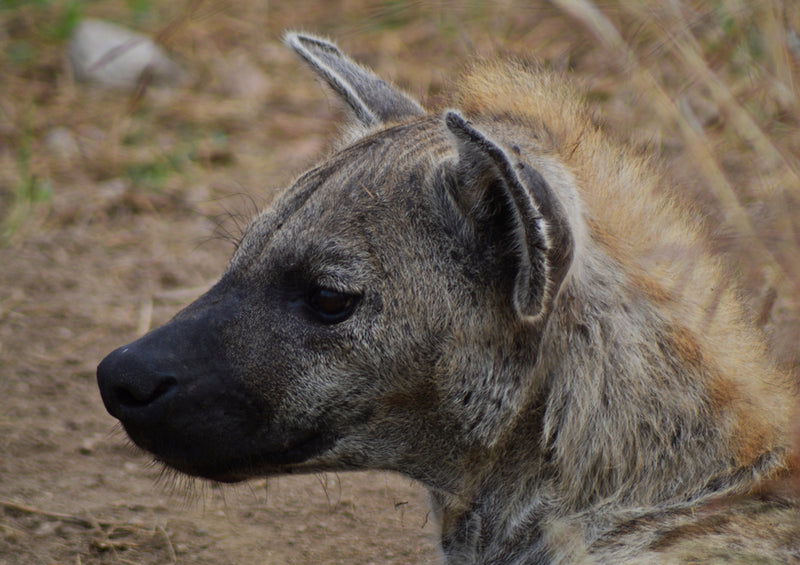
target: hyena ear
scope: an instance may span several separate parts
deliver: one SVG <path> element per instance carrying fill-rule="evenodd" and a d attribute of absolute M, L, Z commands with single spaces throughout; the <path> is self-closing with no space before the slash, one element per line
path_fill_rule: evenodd
<path fill-rule="evenodd" d="M 286 33 L 284 40 L 345 101 L 353 111 L 358 121 L 364 126 L 369 127 L 425 115 L 425 111 L 416 101 L 379 78 L 371 71 L 359 65 L 346 56 L 332 43 L 313 36 L 294 33 Z"/>
<path fill-rule="evenodd" d="M 476 128 L 456 111 L 447 111 L 444 118 L 445 124 L 455 139 L 459 154 L 455 170 L 456 186 L 451 193 L 462 213 L 468 217 L 476 234 L 487 235 L 498 240 L 490 242 L 502 271 L 497 273 L 502 284 L 508 284 L 514 310 L 523 320 L 536 321 L 545 313 L 552 298 L 560 286 L 572 260 L 572 237 L 564 210 L 548 184 L 537 170 L 512 156 Z"/>

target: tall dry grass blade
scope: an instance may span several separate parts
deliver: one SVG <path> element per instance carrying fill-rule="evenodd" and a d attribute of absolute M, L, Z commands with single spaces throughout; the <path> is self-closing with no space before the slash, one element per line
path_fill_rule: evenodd
<path fill-rule="evenodd" d="M 689 12 L 679 0 L 657 4 L 657 10 L 650 7 L 642 9 L 643 4 L 629 0 L 623 0 L 623 7 L 631 14 L 643 21 L 648 18 L 659 25 L 655 26 L 664 44 L 670 46 L 689 74 L 699 80 L 711 95 L 714 102 L 728 117 L 736 134 L 747 142 L 757 156 L 772 172 L 759 183 L 759 191 L 766 200 L 773 201 L 785 190 L 797 195 L 800 190 L 800 170 L 796 156 L 781 150 L 780 145 L 769 136 L 735 95 L 732 90 L 711 68 L 706 59 L 704 49 L 692 32 L 692 26 L 685 14 Z M 792 70 L 788 63 L 790 57 L 785 25 L 779 13 L 781 7 L 772 0 L 750 6 L 749 10 L 758 9 L 761 36 L 766 46 L 767 58 L 766 69 L 760 66 L 761 76 L 766 80 L 762 91 L 769 92 L 785 108 L 797 107 L 798 101 L 792 94 Z M 786 208 L 778 210 L 771 223 L 771 230 L 777 236 L 769 259 L 780 264 L 782 274 L 789 277 L 788 281 L 796 281 L 800 275 L 800 261 L 794 248 L 789 244 L 793 231 L 792 220 Z M 680 106 L 687 122 L 699 135 L 703 135 L 701 125 L 694 118 L 687 103 Z M 718 197 L 727 210 L 734 210 L 732 200 L 717 192 Z M 739 236 L 745 236 L 752 242 L 751 232 L 739 232 Z"/>
<path fill-rule="evenodd" d="M 738 133 L 770 168 L 786 167 L 787 171 L 784 187 L 793 187 L 796 191 L 800 190 L 800 169 L 795 158 L 783 154 L 774 142 L 768 137 L 746 109 L 738 102 L 728 86 L 711 70 L 702 54 L 703 50 L 677 10 L 676 2 L 668 2 L 663 5 L 665 9 L 673 11 L 673 17 L 683 24 L 675 27 L 677 32 L 672 32 L 665 26 L 659 27 L 669 40 L 689 71 L 701 81 L 708 89 L 714 101 L 728 116 Z M 622 6 L 629 5 L 627 0 Z"/>
<path fill-rule="evenodd" d="M 779 84 L 785 87 L 785 92 L 780 92 L 779 96 L 788 96 L 787 104 L 797 104 L 796 96 L 797 92 L 792 69 L 789 32 L 782 16 L 785 2 L 781 0 L 768 0 L 765 4 L 765 8 L 761 23 L 765 45 L 765 52 L 767 56 L 769 70 L 773 73 Z"/>

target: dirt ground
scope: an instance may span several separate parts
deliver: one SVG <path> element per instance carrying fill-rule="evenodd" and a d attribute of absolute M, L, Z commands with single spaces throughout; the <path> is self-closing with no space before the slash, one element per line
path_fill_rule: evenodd
<path fill-rule="evenodd" d="M 222 272 L 242 223 L 330 146 L 342 116 L 334 101 L 279 41 L 283 29 L 306 29 L 335 37 L 346 50 L 436 109 L 443 106 L 450 77 L 475 54 L 524 53 L 574 75 L 608 130 L 663 160 L 671 189 L 694 201 L 712 231 L 714 244 L 734 263 L 755 318 L 769 334 L 777 359 L 794 371 L 800 342 L 800 230 L 799 211 L 800 100 L 797 95 L 800 61 L 798 11 L 794 5 L 726 2 L 678 2 L 680 15 L 630 7 L 638 3 L 605 2 L 599 17 L 580 2 L 314 2 L 270 3 L 263 1 L 166 3 L 119 0 L 7 2 L 0 7 L 0 564 L 115 564 L 426 563 L 437 561 L 435 533 L 423 489 L 397 474 L 371 473 L 275 478 L 230 488 L 167 475 L 131 446 L 102 405 L 95 383 L 95 367 L 105 354 L 163 322 L 211 285 Z M 118 92 L 74 83 L 64 61 L 65 41 L 78 16 L 105 18 L 155 36 L 188 72 L 181 88 Z M 785 42 L 777 46 L 763 38 L 781 28 Z M 701 62 L 680 49 L 690 45 Z"/>

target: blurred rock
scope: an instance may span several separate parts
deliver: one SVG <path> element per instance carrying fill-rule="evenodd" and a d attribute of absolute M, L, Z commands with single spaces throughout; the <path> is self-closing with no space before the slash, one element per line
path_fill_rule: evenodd
<path fill-rule="evenodd" d="M 51 536 L 57 533 L 59 525 L 59 523 L 54 521 L 44 522 L 40 523 L 38 527 L 34 531 L 35 534 L 39 536 Z"/>
<path fill-rule="evenodd" d="M 101 440 L 95 436 L 88 438 L 84 438 L 78 450 L 80 454 L 85 455 L 91 455 L 96 449 Z"/>
<path fill-rule="evenodd" d="M 99 20 L 84 20 L 76 27 L 69 45 L 68 58 L 75 77 L 78 81 L 95 83 L 110 87 L 124 89 L 135 89 L 141 81 L 156 85 L 176 85 L 182 81 L 184 74 L 181 68 L 173 61 L 148 37 L 111 23 Z"/>
<path fill-rule="evenodd" d="M 98 183 L 96 187 L 95 192 L 101 199 L 109 202 L 118 200 L 120 198 L 130 189 L 131 184 L 129 180 L 121 178 L 115 178 Z"/>
<path fill-rule="evenodd" d="M 44 139 L 45 145 L 51 154 L 60 159 L 67 160 L 73 157 L 79 153 L 80 149 L 75 137 L 70 130 L 64 127 L 56 127 L 47 132 Z"/>

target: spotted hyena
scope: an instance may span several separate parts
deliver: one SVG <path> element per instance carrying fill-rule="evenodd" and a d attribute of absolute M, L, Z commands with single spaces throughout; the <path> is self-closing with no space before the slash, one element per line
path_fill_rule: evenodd
<path fill-rule="evenodd" d="M 519 61 L 478 62 L 466 71 L 448 110 L 429 115 L 420 104 L 346 57 L 331 43 L 308 35 L 287 34 L 286 41 L 352 110 L 353 122 L 340 149 L 305 173 L 250 224 L 219 283 L 164 326 L 111 353 L 98 367 L 98 381 L 105 405 L 135 442 L 166 465 L 189 474 L 225 482 L 275 474 L 368 469 L 396 470 L 426 485 L 440 526 L 443 557 L 450 563 L 657 562 L 800 558 L 800 514 L 795 500 L 753 494 L 760 483 L 787 471 L 787 429 L 796 394 L 788 378 L 769 361 L 760 335 L 746 324 L 736 292 L 684 204 L 669 197 L 654 167 L 599 131 L 573 88 L 560 76 Z"/>

